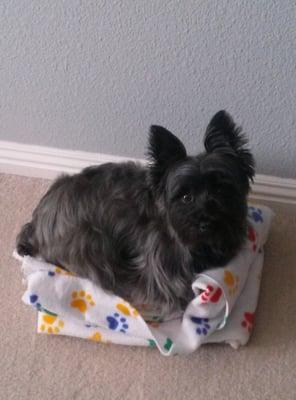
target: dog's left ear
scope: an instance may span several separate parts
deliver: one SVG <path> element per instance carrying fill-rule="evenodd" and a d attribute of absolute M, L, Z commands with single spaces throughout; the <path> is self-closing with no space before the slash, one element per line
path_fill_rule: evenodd
<path fill-rule="evenodd" d="M 215 114 L 211 120 L 206 130 L 204 141 L 205 148 L 208 153 L 215 152 L 222 152 L 225 154 L 235 155 L 239 161 L 242 169 L 248 179 L 252 180 L 255 173 L 254 169 L 255 165 L 254 159 L 249 149 L 245 146 L 248 142 L 245 136 L 241 131 L 241 128 L 236 126 L 232 118 L 226 111 L 222 110 Z"/>
<path fill-rule="evenodd" d="M 175 163 L 187 157 L 186 150 L 182 142 L 174 135 L 166 129 L 160 126 L 154 125 L 150 127 L 149 141 L 148 152 L 148 157 L 151 162 L 150 166 L 149 175 L 150 181 L 154 188 L 158 187 L 167 170 Z"/>

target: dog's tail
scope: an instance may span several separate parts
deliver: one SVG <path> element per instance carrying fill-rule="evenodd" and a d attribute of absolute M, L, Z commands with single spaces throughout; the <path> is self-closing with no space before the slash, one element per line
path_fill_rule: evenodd
<path fill-rule="evenodd" d="M 16 239 L 16 246 L 18 254 L 22 256 L 26 255 L 35 256 L 38 252 L 38 250 L 35 243 L 34 236 L 34 228 L 32 224 L 33 223 L 26 223 L 22 228 Z"/>

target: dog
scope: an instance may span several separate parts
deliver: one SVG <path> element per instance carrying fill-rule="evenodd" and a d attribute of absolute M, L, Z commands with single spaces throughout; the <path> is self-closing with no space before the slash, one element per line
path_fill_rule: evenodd
<path fill-rule="evenodd" d="M 184 309 L 193 296 L 191 284 L 196 274 L 210 268 L 223 266 L 236 255 L 246 239 L 247 227 L 247 198 L 254 175 L 254 159 L 247 145 L 246 137 L 227 112 L 223 110 L 216 113 L 209 123 L 204 136 L 205 151 L 195 156 L 189 156 L 182 142 L 168 130 L 160 126 L 150 126 L 148 157 L 149 163 L 145 165 L 131 162 L 106 164 L 88 167 L 73 176 L 63 175 L 54 182 L 33 212 L 32 221 L 24 225 L 17 239 L 17 250 L 20 255 L 38 256 L 49 262 L 97 283 L 105 290 L 121 297 L 133 305 L 146 304 L 158 314 L 163 316 Z"/>

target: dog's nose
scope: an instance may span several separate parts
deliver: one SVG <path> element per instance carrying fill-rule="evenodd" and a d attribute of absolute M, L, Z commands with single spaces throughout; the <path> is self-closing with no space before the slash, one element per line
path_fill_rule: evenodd
<path fill-rule="evenodd" d="M 210 226 L 210 222 L 208 221 L 203 221 L 199 223 L 199 228 L 198 228 L 201 233 L 205 233 L 207 230 L 208 232 L 208 230 Z"/>

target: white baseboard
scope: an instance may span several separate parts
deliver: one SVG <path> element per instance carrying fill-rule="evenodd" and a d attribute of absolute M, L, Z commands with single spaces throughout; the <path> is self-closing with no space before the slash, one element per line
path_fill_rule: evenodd
<path fill-rule="evenodd" d="M 92 165 L 99 165 L 108 162 L 123 162 L 129 160 L 141 162 L 146 162 L 143 160 L 97 153 L 68 150 L 63 150 L 54 148 L 0 141 L 0 173 L 6 173 L 48 179 L 53 179 L 63 172 L 70 173 L 74 173 L 78 172 L 83 168 Z M 251 199 L 269 201 L 296 205 L 296 180 L 257 174 L 252 188 Z"/>

